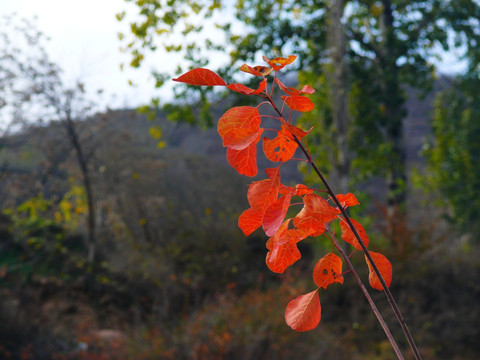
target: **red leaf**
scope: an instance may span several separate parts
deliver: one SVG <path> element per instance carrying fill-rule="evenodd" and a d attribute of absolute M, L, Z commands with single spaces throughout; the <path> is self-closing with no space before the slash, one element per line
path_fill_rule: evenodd
<path fill-rule="evenodd" d="M 342 274 L 342 261 L 340 257 L 333 253 L 330 253 L 321 258 L 314 267 L 313 276 L 314 281 L 317 286 L 325 289 L 331 284 L 335 283 L 335 282 L 343 284 L 344 279 Z"/>
<path fill-rule="evenodd" d="M 277 77 L 275 80 L 281 89 L 282 90 L 289 95 L 295 95 L 308 94 L 312 94 L 316 91 L 313 88 L 308 85 L 306 85 L 300 90 L 299 90 L 295 88 L 285 86 Z"/>
<path fill-rule="evenodd" d="M 280 167 L 266 169 L 265 171 L 269 177 L 269 179 L 253 182 L 249 187 L 248 191 L 247 196 L 248 201 L 252 208 L 262 210 L 262 217 L 267 208 L 274 202 L 278 199 L 278 191 L 280 183 Z"/>
<path fill-rule="evenodd" d="M 311 127 L 308 131 L 304 131 L 301 129 L 297 127 L 286 122 L 285 121 L 284 125 L 286 129 L 287 130 L 293 135 L 295 135 L 298 139 L 302 139 L 305 136 L 309 134 L 313 129 L 313 127 Z"/>
<path fill-rule="evenodd" d="M 261 118 L 257 108 L 248 106 L 239 106 L 228 110 L 219 120 L 217 127 L 218 132 L 223 140 L 223 146 L 236 150 L 243 150 L 255 141 L 259 135 L 263 130 L 260 129 Z"/>
<path fill-rule="evenodd" d="M 311 231 L 311 236 L 320 236 L 325 230 L 325 224 L 336 218 L 340 211 L 337 209 L 329 205 L 327 201 L 321 197 L 315 194 L 306 194 L 303 199 L 305 205 L 301 211 L 297 215 L 294 219 L 295 226 L 300 229 L 306 229 Z"/>
<path fill-rule="evenodd" d="M 239 227 L 247 237 L 249 235 L 252 233 L 262 225 L 262 221 L 263 215 L 260 210 L 256 209 L 248 208 L 240 215 L 238 222 Z"/>
<path fill-rule="evenodd" d="M 294 55 L 289 55 L 288 58 L 281 57 L 277 57 L 271 60 L 264 56 L 263 55 L 263 60 L 269 64 L 275 71 L 281 70 L 284 66 L 288 65 L 294 61 L 298 57 Z"/>
<path fill-rule="evenodd" d="M 280 131 L 278 131 L 277 135 L 274 139 L 270 139 L 266 137 L 263 138 L 263 150 L 268 160 L 275 162 L 279 161 L 284 162 L 290 160 L 293 156 L 298 146 L 296 142 L 293 140 L 292 136 L 283 124 Z"/>
<path fill-rule="evenodd" d="M 256 176 L 258 171 L 257 166 L 257 144 L 264 129 L 261 129 L 258 134 L 257 138 L 245 148 L 241 150 L 237 150 L 233 148 L 227 148 L 226 156 L 229 163 L 232 167 L 236 169 L 238 173 L 251 177 Z"/>
<path fill-rule="evenodd" d="M 379 271 L 386 283 L 387 287 L 390 287 L 392 279 L 392 266 L 389 260 L 383 255 L 379 253 L 370 251 L 369 252 Z M 365 259 L 367 263 L 369 270 L 369 282 L 372 287 L 378 290 L 382 291 L 383 287 L 378 277 L 374 271 L 366 255 L 365 254 Z"/>
<path fill-rule="evenodd" d="M 287 186 L 280 184 L 279 193 L 283 195 L 290 193 L 294 196 L 302 196 L 306 194 L 313 193 L 313 190 L 307 187 L 306 185 L 300 184 L 295 185 L 295 187 Z"/>
<path fill-rule="evenodd" d="M 273 236 L 279 228 L 285 218 L 287 212 L 289 207 L 292 195 L 288 194 L 283 196 L 276 201 L 268 207 L 264 215 L 262 225 L 265 232 L 267 236 Z"/>
<path fill-rule="evenodd" d="M 363 250 L 357 239 L 353 233 L 345 219 L 342 219 L 340 223 L 342 232 L 342 239 L 348 243 L 352 245 L 357 249 L 361 251 Z M 368 247 L 369 239 L 364 228 L 360 223 L 353 219 L 351 219 L 352 223 L 366 246 Z"/>
<path fill-rule="evenodd" d="M 268 240 L 266 246 L 269 251 L 266 257 L 266 264 L 272 272 L 278 273 L 282 273 L 291 265 L 301 258 L 301 255 L 296 244 L 300 241 L 308 237 L 309 232 L 305 230 L 293 229 L 287 229 L 291 219 L 288 219 L 282 224 L 273 237 Z"/>
<path fill-rule="evenodd" d="M 314 105 L 310 99 L 306 97 L 298 95 L 294 95 L 292 96 L 283 96 L 281 97 L 282 101 L 284 101 L 291 110 L 302 112 L 308 112 L 314 109 Z"/>
<path fill-rule="evenodd" d="M 309 188 L 305 185 L 301 184 L 297 184 L 294 188 L 294 194 L 297 196 L 302 196 L 304 195 L 313 193 L 313 190 Z"/>
<path fill-rule="evenodd" d="M 208 69 L 200 68 L 196 68 L 184 74 L 179 77 L 171 80 L 181 82 L 193 85 L 206 86 L 225 86 L 227 85 L 223 79 L 219 75 L 212 71 Z"/>
<path fill-rule="evenodd" d="M 227 88 L 228 88 L 239 93 L 246 95 L 255 95 L 260 93 L 265 90 L 267 84 L 267 80 L 265 79 L 264 79 L 256 90 L 239 83 L 234 83 L 227 86 Z"/>
<path fill-rule="evenodd" d="M 342 194 L 340 194 L 336 195 L 338 199 L 342 206 L 343 207 L 345 207 L 359 205 L 359 203 L 357 199 L 354 194 L 350 193 L 344 195 Z"/>
<path fill-rule="evenodd" d="M 263 224 L 262 222 L 266 209 L 277 200 L 280 181 L 280 169 L 278 167 L 265 170 L 270 179 L 263 180 L 254 182 L 249 185 L 247 196 L 251 208 L 244 211 L 239 218 L 239 226 L 247 237 L 250 234 Z"/>
<path fill-rule="evenodd" d="M 294 242 L 288 241 L 280 245 L 278 242 L 274 242 L 270 250 L 267 254 L 266 259 L 266 263 L 269 269 L 273 272 L 278 273 L 282 273 L 290 266 L 300 259 L 301 255 L 299 250 Z"/>
<path fill-rule="evenodd" d="M 275 246 L 282 245 L 289 242 L 291 238 L 288 233 L 289 228 L 288 230 L 289 224 L 290 226 L 291 219 L 286 219 L 281 225 L 275 234 L 275 235 L 269 238 L 266 244 L 267 249 L 269 250 L 273 250 Z"/>
<path fill-rule="evenodd" d="M 285 319 L 288 326 L 297 331 L 308 331 L 314 329 L 319 323 L 321 319 L 321 308 L 318 289 L 309 293 L 299 296 L 288 303 L 285 313 Z"/>
<path fill-rule="evenodd" d="M 266 76 L 270 74 L 273 70 L 272 68 L 263 66 L 257 66 L 251 67 L 247 64 L 243 64 L 240 68 L 241 71 L 257 76 Z"/>
<path fill-rule="evenodd" d="M 301 93 L 310 94 L 311 94 L 315 93 L 315 89 L 314 89 L 310 86 L 309 85 L 305 85 L 301 90 Z"/>
<path fill-rule="evenodd" d="M 282 90 L 289 95 L 300 95 L 301 93 L 301 91 L 295 88 L 285 86 L 277 77 L 275 80 L 276 82 L 279 86 L 281 90 Z"/>

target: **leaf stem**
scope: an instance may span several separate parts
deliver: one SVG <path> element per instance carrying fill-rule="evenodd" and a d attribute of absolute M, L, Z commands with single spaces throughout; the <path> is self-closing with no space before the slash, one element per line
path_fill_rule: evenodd
<path fill-rule="evenodd" d="M 397 319 L 412 350 L 416 360 L 422 360 L 421 356 L 407 325 L 396 302 L 376 264 L 363 241 L 355 228 L 348 214 L 343 206 L 341 206 L 340 202 L 323 175 L 299 139 L 294 136 L 297 143 L 306 156 L 310 159 L 310 164 L 326 188 L 332 199 L 340 210 L 343 216 L 362 248 L 381 284 L 388 301 Z"/>
<path fill-rule="evenodd" d="M 354 277 L 361 290 L 366 298 L 385 333 L 391 345 L 397 356 L 399 360 L 404 360 L 403 354 L 401 352 L 393 336 L 390 331 L 388 326 L 384 320 L 377 307 L 375 303 L 371 297 L 355 269 L 349 257 L 342 248 L 339 244 L 337 239 L 328 225 L 325 225 L 326 229 L 330 236 L 331 241 L 340 253 Z"/>
<path fill-rule="evenodd" d="M 380 282 L 383 288 L 388 301 L 394 313 L 396 318 L 399 323 L 413 353 L 416 360 L 421 360 L 422 358 L 411 334 L 398 306 L 375 262 L 371 256 L 365 244 L 358 233 L 345 209 L 340 203 L 335 193 L 332 189 L 324 176 L 313 160 L 310 154 L 300 140 L 296 136 L 292 134 L 296 143 L 308 159 L 311 166 L 324 185 L 332 199 L 337 206 L 351 230 L 361 246 L 364 252 Z M 268 100 L 273 108 L 282 119 L 285 120 L 282 113 L 276 106 L 272 98 L 268 96 Z"/>

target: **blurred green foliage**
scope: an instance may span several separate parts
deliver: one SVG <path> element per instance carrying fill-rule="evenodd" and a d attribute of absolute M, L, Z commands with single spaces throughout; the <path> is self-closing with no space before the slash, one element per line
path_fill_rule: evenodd
<path fill-rule="evenodd" d="M 61 213 L 66 219 L 62 221 L 55 220 L 59 216 L 52 216 L 53 202 L 40 195 L 26 201 L 14 209 L 7 209 L 3 211 L 4 220 L 7 225 L 9 236 L 2 241 L 2 256 L 0 260 L 0 264 L 8 275 L 9 283 L 15 282 L 15 286 L 31 281 L 33 276 L 40 278 L 47 278 L 51 277 L 56 279 L 65 280 L 70 277 L 69 270 L 76 263 L 76 257 L 81 258 L 78 253 L 83 249 L 79 240 L 67 236 L 68 223 L 72 222 L 71 203 L 67 200 L 69 195 L 61 201 L 56 215 Z"/>
<path fill-rule="evenodd" d="M 402 130 L 402 124 L 405 117 L 406 86 L 416 88 L 425 93 L 431 90 L 437 71 L 432 61 L 438 56 L 439 48 L 447 51 L 456 47 L 464 54 L 471 70 L 477 66 L 480 56 L 477 46 L 480 36 L 476 30 L 480 16 L 480 5 L 474 0 L 422 1 L 342 1 L 338 8 L 336 0 L 325 0 L 312 2 L 273 0 L 239 0 L 231 3 L 217 0 L 187 1 L 127 1 L 135 4 L 135 10 L 121 14 L 116 18 L 130 26 L 121 35 L 124 52 L 130 54 L 133 67 L 141 67 L 150 55 L 160 50 L 169 53 L 172 59 L 178 58 L 177 68 L 154 72 L 159 79 L 157 86 L 163 86 L 165 80 L 194 67 L 210 67 L 230 82 L 234 78 L 244 80 L 236 71 L 241 63 L 258 61 L 262 54 L 270 58 L 294 53 L 299 56 L 292 68 L 298 71 L 298 79 L 316 88 L 317 93 L 314 97 L 317 108 L 315 112 L 305 115 L 303 121 L 309 128 L 312 124 L 317 128 L 309 138 L 311 151 L 327 173 L 333 173 L 336 166 L 344 167 L 342 176 L 350 176 L 352 181 L 366 179 L 378 175 L 387 180 L 390 201 L 401 205 L 405 201 L 408 175 L 405 162 L 405 141 Z M 211 89 L 181 85 L 174 88 L 176 104 L 162 104 L 172 120 L 212 126 L 207 103 L 220 96 Z M 340 127 L 334 111 L 332 79 L 343 65 L 345 70 L 340 90 L 348 100 L 348 117 L 350 121 L 346 135 L 349 150 L 341 149 L 336 141 Z M 341 42 L 328 40 L 336 26 L 345 37 L 344 49 Z M 334 11 L 340 11 L 341 25 L 332 24 Z M 343 54 L 342 64 L 334 59 L 336 53 Z M 181 41 L 174 38 L 173 34 L 181 34 Z M 346 155 L 351 161 L 340 161 Z M 198 102 L 195 112 L 190 107 Z"/>
<path fill-rule="evenodd" d="M 436 99 L 432 125 L 433 133 L 430 138 L 430 142 L 425 146 L 424 152 L 428 165 L 424 172 L 417 179 L 418 184 L 425 189 L 434 189 L 438 191 L 437 204 L 447 206 L 449 211 L 445 215 L 456 224 L 461 232 L 470 233 L 474 240 L 480 239 L 477 234 L 480 229 L 480 198 L 478 190 L 480 183 L 480 82 L 477 76 L 473 76 L 457 79 L 451 88 L 439 93 Z"/>

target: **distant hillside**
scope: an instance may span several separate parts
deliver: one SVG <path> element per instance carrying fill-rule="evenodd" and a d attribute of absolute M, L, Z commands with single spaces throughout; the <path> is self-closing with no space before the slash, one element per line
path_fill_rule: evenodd
<path fill-rule="evenodd" d="M 99 114 L 91 119 L 77 122 L 77 128 L 80 134 L 85 148 L 91 159 L 92 171 L 100 176 L 98 172 L 113 167 L 117 168 L 120 174 L 145 171 L 137 166 L 142 163 L 149 168 L 161 163 L 172 169 L 184 166 L 185 157 L 195 156 L 222 170 L 222 176 L 235 177 L 235 172 L 227 164 L 225 152 L 215 128 L 204 130 L 188 124 L 168 122 L 161 114 L 152 121 L 133 110 L 117 110 Z M 62 126 L 56 122 L 45 126 L 28 128 L 23 132 L 3 140 L 0 155 L 0 181 L 5 192 L 0 194 L 5 204 L 11 204 L 12 184 L 21 180 L 26 186 L 13 191 L 17 200 L 42 191 L 58 192 L 59 196 L 67 188 L 65 181 L 77 171 L 75 157 Z M 408 166 L 423 166 L 421 148 L 430 131 L 431 106 L 436 91 L 441 90 L 448 86 L 450 80 L 442 78 L 436 82 L 434 91 L 423 99 L 419 99 L 417 94 L 411 90 L 407 105 L 408 115 L 404 123 L 404 132 Z M 284 165 L 282 175 L 285 182 L 300 182 L 302 178 L 296 168 L 296 163 Z M 149 134 L 149 129 L 153 126 L 160 126 L 163 134 L 162 141 L 166 141 L 166 147 L 162 149 L 157 148 L 158 141 Z M 277 165 L 259 156 L 259 167 L 263 169 Z M 214 119 L 218 120 L 224 111 L 225 104 L 221 104 L 216 107 Z M 365 188 L 374 188 L 377 193 L 382 182 L 375 180 Z M 248 184 L 251 180 L 242 177 L 242 184 Z M 262 170 L 258 177 L 263 177 Z"/>

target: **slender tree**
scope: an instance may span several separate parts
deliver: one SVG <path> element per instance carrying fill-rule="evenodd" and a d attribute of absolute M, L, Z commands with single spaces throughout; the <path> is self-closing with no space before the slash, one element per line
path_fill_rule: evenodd
<path fill-rule="evenodd" d="M 0 38 L 4 46 L 0 48 L 0 106 L 6 121 L 3 125 L 3 136 L 5 140 L 9 132 L 26 125 L 43 121 L 59 121 L 64 127 L 71 144 L 76 154 L 76 159 L 82 175 L 82 182 L 86 193 L 88 209 L 87 220 L 87 238 L 85 242 L 88 261 L 92 264 L 95 260 L 96 238 L 95 207 L 94 193 L 89 165 L 89 156 L 86 152 L 74 120 L 84 119 L 90 114 L 94 104 L 86 99 L 83 86 L 80 82 L 71 88 L 66 87 L 61 78 L 61 71 L 57 65 L 51 61 L 44 47 L 45 37 L 37 28 L 35 24 L 26 20 L 20 20 L 15 17 L 5 17 L 1 20 L 13 31 L 0 33 Z M 21 41 L 26 46 L 22 48 L 17 42 Z M 16 41 L 11 40 L 15 37 Z"/>
<path fill-rule="evenodd" d="M 333 167 L 329 174 L 332 183 L 337 184 L 337 190 L 343 193 L 347 193 L 351 159 L 348 144 L 348 130 L 349 124 L 348 101 L 349 89 L 348 70 L 346 60 L 346 46 L 345 29 L 342 21 L 344 17 L 345 4 L 343 0 L 331 0 L 328 9 L 329 14 L 328 29 L 328 50 L 329 64 L 325 70 L 329 93 L 329 103 L 331 107 L 332 119 L 336 134 L 336 151 L 331 151 L 329 162 Z"/>

